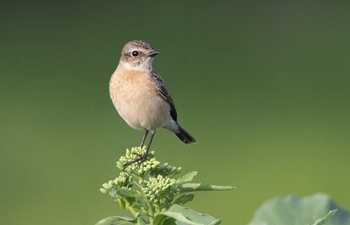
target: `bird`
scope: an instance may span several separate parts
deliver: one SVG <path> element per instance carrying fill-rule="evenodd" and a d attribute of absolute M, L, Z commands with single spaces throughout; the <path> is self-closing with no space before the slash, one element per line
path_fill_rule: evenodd
<path fill-rule="evenodd" d="M 174 133 L 180 140 L 186 144 L 196 143 L 196 140 L 185 130 L 181 127 L 177 121 L 177 112 L 174 104 L 173 99 L 168 91 L 164 82 L 160 75 L 152 67 L 154 57 L 160 53 L 154 50 L 150 44 L 141 40 L 134 40 L 125 44 L 122 50 L 118 66 L 112 75 L 109 84 L 110 97 L 114 106 L 119 114 L 131 128 L 145 131 L 141 141 L 140 147 L 143 147 L 148 134 L 151 133 L 146 151 L 143 155 L 139 155 L 139 159 L 128 163 L 125 166 L 138 162 L 140 163 L 146 161 L 152 141 L 158 128 L 164 128 Z"/>

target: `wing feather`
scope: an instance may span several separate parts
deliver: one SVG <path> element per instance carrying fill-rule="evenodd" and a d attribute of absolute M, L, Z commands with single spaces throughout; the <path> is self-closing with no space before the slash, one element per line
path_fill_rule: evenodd
<path fill-rule="evenodd" d="M 172 98 L 166 87 L 166 86 L 163 80 L 157 72 L 153 71 L 152 70 L 151 76 L 155 83 L 158 91 L 159 95 L 163 97 L 169 105 L 171 110 L 170 113 L 171 116 L 174 121 L 177 121 L 177 114 L 175 106 Z"/>

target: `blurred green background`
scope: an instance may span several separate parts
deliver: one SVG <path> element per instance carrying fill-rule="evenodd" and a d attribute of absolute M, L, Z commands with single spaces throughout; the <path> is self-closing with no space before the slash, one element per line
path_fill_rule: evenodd
<path fill-rule="evenodd" d="M 0 173 L 1 177 L 0 196 L 1 224 L 94 224 L 101 219 L 113 215 L 131 215 L 119 207 L 110 197 L 99 192 L 102 183 L 115 178 L 118 173 L 115 163 L 126 149 L 138 145 L 144 132 L 130 129 L 116 112 L 109 98 L 108 82 L 118 63 L 121 49 L 126 42 L 136 39 L 147 40 L 161 54 L 155 58 L 154 67 L 162 76 L 175 101 L 180 124 L 198 140 L 196 145 L 186 146 L 171 133 L 163 129 L 158 131 L 152 146 L 158 160 L 182 167 L 184 172 L 198 170 L 197 182 L 237 186 L 237 191 L 198 193 L 194 202 L 187 205 L 194 210 L 224 219 L 224 224 L 248 224 L 255 210 L 270 197 L 292 194 L 302 197 L 319 192 L 330 194 L 342 206 L 350 209 L 349 181 L 350 137 L 350 27 L 349 1 L 230 1 L 178 1 L 173 3 L 160 1 L 50 1 L 1 1 L 0 6 L 1 69 L 0 84 Z"/>

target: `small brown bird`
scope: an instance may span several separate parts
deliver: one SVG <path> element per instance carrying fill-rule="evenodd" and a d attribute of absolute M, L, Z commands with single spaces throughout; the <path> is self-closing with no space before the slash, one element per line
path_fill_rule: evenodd
<path fill-rule="evenodd" d="M 151 136 L 147 148 L 146 153 L 137 160 L 142 162 L 146 160 L 156 129 L 162 127 L 174 132 L 177 137 L 186 144 L 196 143 L 195 139 L 178 124 L 177 119 L 177 113 L 172 98 L 167 89 L 163 80 L 158 73 L 153 70 L 152 65 L 155 56 L 160 54 L 152 48 L 150 44 L 140 40 L 136 40 L 127 43 L 123 48 L 118 66 L 110 80 L 109 86 L 110 96 L 115 107 L 120 115 L 126 122 L 130 126 L 135 129 L 144 129 L 145 133 L 142 139 L 140 147 L 142 147 L 149 132 L 151 132 Z M 128 165 L 135 163 L 131 161 Z"/>

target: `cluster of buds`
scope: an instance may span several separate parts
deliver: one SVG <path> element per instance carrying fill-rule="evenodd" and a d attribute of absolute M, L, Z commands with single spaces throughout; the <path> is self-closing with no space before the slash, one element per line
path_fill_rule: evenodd
<path fill-rule="evenodd" d="M 157 167 L 160 163 L 160 162 L 155 159 L 154 156 L 154 151 L 149 152 L 147 159 L 143 162 L 136 162 L 126 167 L 124 166 L 128 163 L 136 161 L 140 158 L 140 156 L 144 155 L 146 151 L 146 146 L 142 147 L 133 147 L 131 150 L 127 149 L 126 151 L 126 155 L 120 157 L 119 161 L 117 161 L 117 167 L 121 170 L 131 174 L 132 173 L 134 173 L 142 177 L 151 170 Z"/>
<path fill-rule="evenodd" d="M 107 194 L 105 193 L 109 193 L 112 196 L 116 195 L 115 194 L 115 190 L 120 189 L 131 189 L 133 185 L 133 178 L 126 173 L 125 172 L 121 172 L 119 176 L 116 179 L 108 181 L 109 182 L 102 184 L 103 188 L 100 189 L 101 192 Z"/>
<path fill-rule="evenodd" d="M 180 173 L 182 169 L 181 167 L 175 167 L 168 164 L 169 163 L 162 164 L 154 158 L 154 152 L 149 152 L 147 159 L 143 162 L 137 162 L 137 161 L 146 151 L 145 145 L 143 148 L 139 147 L 133 147 L 131 150 L 127 149 L 125 156 L 121 156 L 119 160 L 116 164 L 118 168 L 122 171 L 116 179 L 103 184 L 103 188 L 99 189 L 103 193 L 107 193 L 122 202 L 122 197 L 117 194 L 117 190 L 122 189 L 131 190 L 133 185 L 139 187 L 144 196 L 152 203 L 157 205 L 164 204 L 169 204 L 178 193 L 176 179 L 172 179 L 173 176 Z M 124 166 L 131 162 L 136 162 L 127 166 Z"/>
<path fill-rule="evenodd" d="M 154 177 L 158 176 L 156 175 L 168 176 L 175 175 L 180 173 L 182 169 L 182 167 L 176 167 L 172 166 L 167 163 L 165 163 L 163 164 L 158 166 L 154 168 L 154 169 L 150 171 L 150 175 Z"/>
<path fill-rule="evenodd" d="M 173 199 L 164 198 L 164 196 L 168 196 L 167 197 L 171 196 L 176 193 L 170 193 L 176 190 L 176 181 L 175 179 L 171 179 L 167 177 L 163 177 L 162 175 L 158 175 L 157 177 L 150 177 L 147 181 L 143 181 L 143 184 L 144 188 L 142 188 L 142 192 L 144 193 L 151 203 L 156 204 L 166 203 L 164 202 Z"/>

